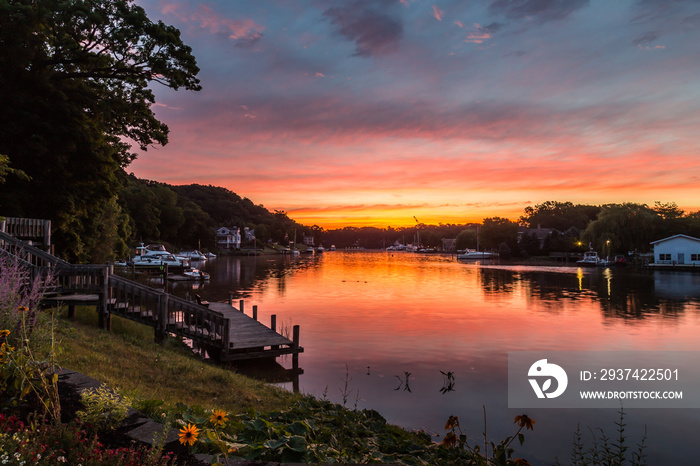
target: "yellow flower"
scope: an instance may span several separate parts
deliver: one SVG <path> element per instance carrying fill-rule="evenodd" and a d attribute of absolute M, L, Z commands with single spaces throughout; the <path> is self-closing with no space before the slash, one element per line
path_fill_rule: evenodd
<path fill-rule="evenodd" d="M 227 413 L 222 410 L 214 410 L 211 416 L 210 421 L 210 422 L 216 426 L 224 426 L 227 421 Z"/>
<path fill-rule="evenodd" d="M 8 330 L 0 330 L 0 338 L 3 338 L 10 335 L 11 332 Z"/>
<path fill-rule="evenodd" d="M 526 427 L 527 429 L 534 430 L 534 427 L 535 421 L 527 416 L 526 414 L 515 416 L 514 423 L 519 424 L 520 427 Z"/>
<path fill-rule="evenodd" d="M 191 447 L 196 442 L 199 432 L 196 426 L 189 423 L 187 426 L 180 429 L 179 442 L 183 444 L 189 444 Z"/>
<path fill-rule="evenodd" d="M 29 310 L 30 309 L 26 306 L 19 306 L 17 309 L 18 312 L 28 312 Z"/>

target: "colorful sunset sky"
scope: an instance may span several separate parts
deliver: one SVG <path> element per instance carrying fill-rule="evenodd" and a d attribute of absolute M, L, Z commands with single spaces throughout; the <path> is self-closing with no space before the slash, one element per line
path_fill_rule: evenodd
<path fill-rule="evenodd" d="M 693 0 L 264 0 L 251 1 L 137 0 L 151 18 L 177 27 L 197 58 L 203 90 L 195 93 L 155 87 L 157 117 L 170 126 L 170 144 L 143 152 L 128 169 L 139 177 L 174 184 L 220 185 L 271 210 L 282 210 L 302 224 L 334 228 L 345 226 L 407 226 L 419 221 L 428 224 L 477 222 L 495 216 L 517 219 L 526 207 L 552 200 L 587 204 L 675 202 L 688 213 L 700 210 L 700 2 Z"/>

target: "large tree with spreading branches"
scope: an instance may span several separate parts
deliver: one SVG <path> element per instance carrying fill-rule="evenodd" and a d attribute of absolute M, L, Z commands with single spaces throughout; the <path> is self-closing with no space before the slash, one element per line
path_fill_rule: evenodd
<path fill-rule="evenodd" d="M 113 250 L 119 251 L 121 235 L 108 234 L 103 228 L 124 229 L 117 220 L 106 226 L 104 216 L 114 219 L 124 218 L 116 201 L 123 169 L 135 158 L 132 143 L 144 150 L 154 144 L 167 144 L 168 128 L 153 114 L 154 95 L 149 86 L 155 83 L 174 89 L 199 90 L 198 69 L 190 47 L 184 44 L 177 29 L 161 22 L 152 22 L 141 7 L 132 4 L 132 0 L 0 0 L 0 153 L 7 156 L 12 167 L 25 173 L 28 178 L 9 177 L 0 189 L 0 214 L 46 218 L 53 220 L 54 236 L 60 254 L 69 259 L 83 261 L 104 257 L 104 246 L 94 238 L 114 238 Z M 103 250 L 97 255 L 95 247 Z"/>

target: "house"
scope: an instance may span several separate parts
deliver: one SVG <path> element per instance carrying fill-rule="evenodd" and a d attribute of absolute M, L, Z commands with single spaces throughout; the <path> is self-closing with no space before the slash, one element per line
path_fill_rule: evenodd
<path fill-rule="evenodd" d="M 216 244 L 218 248 L 223 249 L 240 249 L 241 245 L 241 239 L 240 228 L 236 227 L 230 228 L 226 227 L 222 227 L 217 230 L 216 237 Z"/>
<path fill-rule="evenodd" d="M 517 235 L 517 242 L 520 243 L 524 235 L 528 235 L 532 236 L 538 241 L 539 245 L 539 249 L 543 249 L 545 244 L 546 240 L 550 237 L 555 233 L 559 233 L 559 231 L 555 229 L 551 228 L 542 228 L 538 223 L 537 228 L 533 228 L 519 227 Z"/>
<path fill-rule="evenodd" d="M 304 235 L 303 238 L 303 242 L 306 246 L 313 247 L 314 245 L 314 236 L 312 235 Z"/>
<path fill-rule="evenodd" d="M 442 250 L 448 252 L 456 252 L 456 239 L 449 239 L 443 238 L 441 239 L 442 243 Z"/>
<path fill-rule="evenodd" d="M 679 234 L 670 237 L 652 242 L 654 254 L 654 264 L 683 265 L 700 266 L 700 238 Z"/>

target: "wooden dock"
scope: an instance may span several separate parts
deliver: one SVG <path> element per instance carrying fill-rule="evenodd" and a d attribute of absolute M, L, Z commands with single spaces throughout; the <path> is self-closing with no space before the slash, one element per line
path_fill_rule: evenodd
<path fill-rule="evenodd" d="M 0 231 L 0 253 L 13 257 L 32 270 L 33 275 L 51 276 L 54 282 L 51 287 L 52 295 L 45 297 L 45 303 L 69 305 L 69 317 L 73 316 L 75 305 L 96 305 L 98 314 L 98 324 L 109 331 L 111 324 L 111 316 L 115 315 L 153 327 L 156 341 L 163 342 L 169 334 L 191 340 L 197 347 L 205 349 L 211 358 L 223 362 L 262 358 L 272 359 L 285 354 L 292 354 L 294 367 L 298 370 L 298 354 L 305 350 L 299 345 L 299 326 L 294 326 L 292 340 L 276 332 L 276 320 L 274 315 L 269 328 L 257 321 L 257 309 L 254 305 L 253 318 L 244 314 L 242 300 L 238 309 L 234 308 L 230 298 L 228 303 L 210 303 L 189 301 L 114 274 L 111 266 L 99 265 L 72 265 Z"/>

